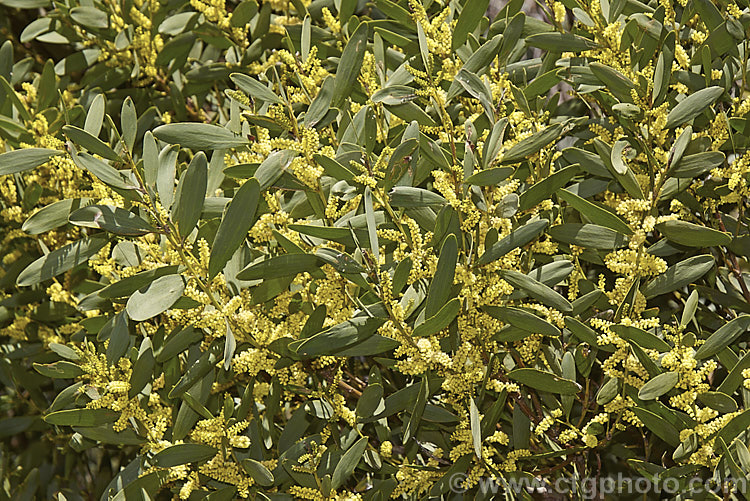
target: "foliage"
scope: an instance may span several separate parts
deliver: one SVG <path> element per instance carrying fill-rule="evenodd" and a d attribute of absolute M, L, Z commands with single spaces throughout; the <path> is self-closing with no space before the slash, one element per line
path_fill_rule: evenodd
<path fill-rule="evenodd" d="M 746 431 L 750 424 L 750 295 L 747 275 L 750 241 L 746 211 L 750 189 L 747 4 L 721 1 L 550 0 L 538 17 L 524 15 L 521 0 L 510 0 L 494 18 L 485 17 L 488 1 L 268 0 L 0 0 L 0 127 L 2 394 L 2 498 L 114 499 L 323 499 L 452 498 L 457 487 L 480 499 L 479 478 L 594 478 L 619 473 L 676 482 L 689 498 L 690 478 L 744 478 L 750 470 Z M 465 484 L 451 484 L 454 473 L 466 474 Z"/>

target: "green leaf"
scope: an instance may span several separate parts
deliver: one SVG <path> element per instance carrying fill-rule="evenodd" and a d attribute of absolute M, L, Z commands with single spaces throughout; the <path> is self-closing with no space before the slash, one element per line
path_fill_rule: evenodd
<path fill-rule="evenodd" d="M 382 103 L 391 106 L 403 104 L 414 100 L 418 97 L 415 88 L 404 85 L 390 85 L 379 90 L 374 93 L 371 98 L 373 103 Z"/>
<path fill-rule="evenodd" d="M 483 80 L 475 74 L 463 68 L 462 68 L 454 78 L 455 81 L 459 82 L 464 89 L 473 97 L 479 100 L 484 109 L 488 119 L 493 123 L 495 119 L 494 106 L 491 92 Z"/>
<path fill-rule="evenodd" d="M 218 451 L 213 447 L 207 445 L 187 443 L 188 444 L 179 444 L 170 446 L 156 454 L 151 461 L 155 466 L 163 468 L 168 468 L 186 464 L 197 463 L 205 461 L 214 457 Z"/>
<path fill-rule="evenodd" d="M 447 200 L 439 194 L 431 191 L 419 188 L 407 186 L 395 186 L 389 194 L 391 199 L 391 204 L 396 207 L 402 207 L 406 208 L 415 207 L 440 207 L 447 204 Z"/>
<path fill-rule="evenodd" d="M 339 108 L 350 94 L 356 83 L 359 76 L 367 45 L 369 26 L 368 22 L 361 22 L 349 39 L 342 53 L 336 72 L 333 91 L 333 96 L 331 105 L 335 108 Z"/>
<path fill-rule="evenodd" d="M 380 262 L 380 254 L 375 217 L 372 200 L 372 194 L 369 186 L 366 185 L 364 195 L 364 203 L 367 227 L 373 258 L 376 267 L 378 267 Z"/>
<path fill-rule="evenodd" d="M 109 20 L 106 13 L 92 6 L 82 6 L 80 7 L 75 7 L 70 10 L 70 17 L 77 23 L 89 28 L 104 29 L 109 28 Z"/>
<path fill-rule="evenodd" d="M 159 155 L 160 153 L 153 135 L 149 130 L 144 135 L 142 149 L 143 167 L 145 184 L 149 187 L 156 188 L 160 167 Z"/>
<path fill-rule="evenodd" d="M 108 243 L 107 235 L 98 234 L 90 237 L 86 237 L 62 247 L 36 260 L 23 270 L 19 275 L 16 282 L 20 286 L 31 286 L 50 279 L 73 268 L 78 265 L 86 262 L 95 255 Z"/>
<path fill-rule="evenodd" d="M 401 344 L 392 338 L 381 336 L 376 334 L 367 338 L 363 341 L 347 347 L 335 352 L 335 356 L 340 357 L 361 357 L 377 355 L 396 349 Z"/>
<path fill-rule="evenodd" d="M 315 253 L 316 256 L 326 263 L 334 267 L 337 271 L 343 275 L 358 274 L 365 273 L 365 268 L 360 263 L 356 261 L 348 254 L 325 247 L 318 249 Z"/>
<path fill-rule="evenodd" d="M 258 167 L 253 175 L 257 180 L 262 191 L 268 188 L 278 181 L 280 177 L 284 174 L 294 158 L 297 156 L 297 152 L 290 150 L 282 150 L 271 153 Z"/>
<path fill-rule="evenodd" d="M 126 310 L 130 318 L 136 321 L 141 321 L 149 319 L 164 312 L 172 306 L 181 297 L 185 287 L 184 279 L 179 275 L 167 275 L 156 279 L 145 287 L 135 292 L 127 301 Z"/>
<path fill-rule="evenodd" d="M 538 33 L 526 37 L 526 45 L 549 51 L 554 53 L 563 50 L 571 52 L 581 52 L 598 48 L 598 44 L 592 40 L 569 33 Z"/>
<path fill-rule="evenodd" d="M 440 254 L 435 273 L 430 283 L 425 304 L 425 314 L 428 319 L 435 316 L 443 306 L 447 303 L 453 283 L 458 256 L 458 251 L 457 240 L 454 234 L 450 234 L 444 241 L 440 251 Z"/>
<path fill-rule="evenodd" d="M 103 94 L 97 94 L 91 103 L 87 112 L 84 128 L 85 131 L 92 136 L 97 137 L 99 136 L 103 122 L 104 116 L 106 109 L 106 103 Z"/>
<path fill-rule="evenodd" d="M 709 392 L 699 393 L 697 398 L 700 402 L 709 407 L 722 413 L 731 413 L 737 411 L 738 407 L 737 403 L 730 395 L 716 391 L 707 391 Z"/>
<path fill-rule="evenodd" d="M 518 228 L 505 237 L 494 244 L 490 248 L 485 250 L 484 254 L 477 260 L 477 265 L 481 266 L 497 260 L 516 248 L 524 246 L 539 236 L 549 224 L 547 220 L 543 219 L 533 220 Z"/>
<path fill-rule="evenodd" d="M 66 136 L 75 144 L 84 148 L 94 154 L 99 155 L 109 160 L 116 161 L 122 161 L 119 155 L 108 145 L 96 137 L 84 130 L 74 126 L 66 125 L 62 129 Z"/>
<path fill-rule="evenodd" d="M 385 409 L 384 403 L 382 398 L 384 392 L 382 384 L 378 381 L 370 377 L 367 387 L 363 391 L 361 397 L 357 400 L 356 409 L 357 416 L 361 418 L 366 418 L 377 415 Z M 378 370 L 375 367 L 373 371 Z"/>
<path fill-rule="evenodd" d="M 137 290 L 148 285 L 154 280 L 163 276 L 176 274 L 178 270 L 178 265 L 160 267 L 152 270 L 147 270 L 128 277 L 123 278 L 118 281 L 111 283 L 97 292 L 97 295 L 103 298 L 115 298 L 129 296 Z"/>
<path fill-rule="evenodd" d="M 630 348 L 633 353 L 641 364 L 646 370 L 651 377 L 658 375 L 662 372 L 656 365 L 650 357 L 637 343 L 631 342 L 630 344 Z"/>
<path fill-rule="evenodd" d="M 528 100 L 532 100 L 539 96 L 546 95 L 550 89 L 559 83 L 562 80 L 556 68 L 536 77 L 527 87 L 523 89 L 523 95 Z"/>
<path fill-rule="evenodd" d="M 420 152 L 426 159 L 435 164 L 431 169 L 439 168 L 450 172 L 451 166 L 448 160 L 444 149 L 429 137 L 420 132 L 418 138 L 419 140 Z M 408 185 L 403 187 L 397 187 L 398 190 L 409 189 Z"/>
<path fill-rule="evenodd" d="M 726 158 L 725 154 L 719 151 L 709 151 L 683 156 L 675 165 L 670 175 L 680 178 L 695 178 L 723 164 Z"/>
<path fill-rule="evenodd" d="M 618 395 L 620 387 L 619 383 L 619 379 L 615 378 L 609 378 L 600 388 L 596 395 L 596 403 L 599 405 L 604 405 L 610 402 Z"/>
<path fill-rule="evenodd" d="M 159 153 L 159 159 L 158 170 L 156 178 L 156 190 L 163 207 L 169 208 L 173 205 L 175 186 L 175 174 L 177 161 L 179 152 L 179 148 L 176 144 L 172 146 L 165 148 Z"/>
<path fill-rule="evenodd" d="M 30 216 L 23 224 L 22 229 L 25 233 L 32 235 L 38 235 L 59 227 L 68 223 L 68 218 L 71 212 L 89 199 L 63 199 L 52 203 L 44 207 Z"/>
<path fill-rule="evenodd" d="M 679 445 L 675 450 L 672 455 L 672 459 L 675 461 L 680 461 L 688 457 L 697 450 L 699 445 L 698 441 L 698 437 L 696 433 L 690 433 Z"/>
<path fill-rule="evenodd" d="M 511 371 L 507 374 L 508 378 L 531 388 L 541 391 L 565 395 L 573 395 L 581 391 L 581 386 L 574 381 L 568 380 L 558 376 L 552 373 L 531 368 L 519 368 Z"/>
<path fill-rule="evenodd" d="M 541 334 L 549 336 L 558 336 L 562 334 L 559 329 L 536 315 L 519 308 L 488 305 L 481 308 L 493 317 L 513 326 L 528 332 Z"/>
<path fill-rule="evenodd" d="M 716 436 L 717 439 L 721 438 L 727 443 L 731 443 L 740 433 L 745 432 L 750 428 L 750 410 L 745 410 L 745 411 L 731 419 L 718 433 Z"/>
<path fill-rule="evenodd" d="M 668 268 L 665 273 L 661 274 L 645 285 L 641 292 L 649 299 L 681 288 L 695 281 L 700 278 L 713 268 L 715 264 L 714 257 L 710 255 L 699 255 L 683 260 Z"/>
<path fill-rule="evenodd" d="M 418 146 L 418 142 L 415 138 L 411 138 L 404 141 L 395 148 L 389 160 L 384 187 L 386 191 L 390 191 L 393 187 L 406 173 L 412 161 L 412 155 Z"/>
<path fill-rule="evenodd" d="M 107 409 L 71 409 L 69 410 L 63 410 L 52 412 L 44 416 L 44 421 L 51 425 L 64 426 L 80 426 L 89 427 L 114 422 L 121 413 Z"/>
<path fill-rule="evenodd" d="M 250 280 L 265 279 L 283 276 L 293 276 L 305 272 L 311 272 L 319 268 L 324 263 L 319 257 L 309 254 L 285 254 L 276 256 L 248 266 L 237 273 L 237 278 L 241 280 Z"/>
<path fill-rule="evenodd" d="M 158 350 L 155 357 L 157 362 L 163 363 L 186 350 L 190 346 L 203 339 L 203 332 L 192 327 L 186 327 L 178 332 L 169 336 L 162 348 Z"/>
<path fill-rule="evenodd" d="M 719 86 L 713 86 L 698 91 L 688 96 L 677 104 L 668 114 L 665 128 L 669 129 L 683 124 L 693 119 L 714 103 L 724 92 L 724 88 Z"/>
<path fill-rule="evenodd" d="M 531 155 L 536 153 L 557 139 L 561 135 L 563 128 L 563 124 L 553 124 L 541 131 L 537 132 L 515 144 L 502 155 L 502 163 L 515 163 L 520 161 Z"/>
<path fill-rule="evenodd" d="M 456 490 L 456 478 L 460 478 L 469 470 L 475 457 L 468 453 L 455 460 L 442 476 L 433 483 L 429 492 L 430 498 L 440 499 L 441 494 Z"/>
<path fill-rule="evenodd" d="M 256 484 L 265 487 L 273 486 L 274 480 L 274 475 L 261 463 L 251 458 L 245 458 L 241 463 L 244 470 L 252 477 Z"/>
<path fill-rule="evenodd" d="M 105 444 L 120 445 L 139 445 L 145 443 L 147 440 L 139 436 L 131 429 L 126 429 L 116 433 L 111 425 L 100 425 L 102 426 L 84 427 L 73 426 L 73 431 L 80 434 L 87 439 Z"/>
<path fill-rule="evenodd" d="M 632 410 L 648 429 L 671 446 L 676 447 L 680 444 L 679 431 L 671 423 L 654 413 L 641 407 L 634 407 Z"/>
<path fill-rule="evenodd" d="M 268 103 L 283 104 L 283 101 L 279 98 L 275 92 L 259 81 L 247 75 L 236 73 L 230 74 L 230 79 L 244 92 L 252 98 L 267 102 Z"/>
<path fill-rule="evenodd" d="M 129 96 L 124 99 L 121 111 L 121 122 L 122 138 L 128 150 L 132 155 L 138 128 L 138 118 L 135 106 L 130 96 Z"/>
<path fill-rule="evenodd" d="M 627 238 L 622 234 L 609 228 L 593 224 L 569 223 L 553 226 L 549 230 L 549 234 L 552 239 L 565 243 L 577 245 L 585 248 L 602 249 L 616 249 L 627 245 Z"/>
<path fill-rule="evenodd" d="M 464 69 L 479 76 L 485 73 L 488 67 L 497 56 L 503 41 L 503 34 L 498 34 L 491 39 L 480 46 L 466 61 L 462 67 Z M 446 98 L 450 100 L 461 92 L 462 86 L 458 82 L 452 81 Z"/>
<path fill-rule="evenodd" d="M 179 398 L 205 376 L 214 369 L 218 358 L 217 354 L 216 343 L 209 350 L 205 351 L 195 363 L 191 365 L 169 392 L 168 396 L 170 399 Z"/>
<path fill-rule="evenodd" d="M 619 101 L 624 102 L 632 102 L 631 90 L 635 89 L 635 84 L 621 73 L 609 66 L 598 62 L 592 62 L 587 66 L 592 72 Z"/>
<path fill-rule="evenodd" d="M 142 340 L 138 358 L 133 366 L 133 370 L 130 381 L 130 389 L 128 393 L 128 398 L 133 398 L 137 396 L 146 385 L 152 380 L 155 361 L 151 340 L 147 337 Z"/>
<path fill-rule="evenodd" d="M 680 135 L 675 141 L 670 151 L 668 162 L 669 167 L 667 172 L 670 173 L 674 170 L 676 165 L 679 163 L 692 140 L 693 130 L 689 124 L 684 129 Z"/>
<path fill-rule="evenodd" d="M 709 227 L 698 225 L 684 221 L 675 220 L 671 220 L 656 225 L 656 229 L 662 233 L 666 238 L 678 244 L 693 247 L 709 247 L 726 246 L 730 244 L 732 239 L 731 235 L 714 229 Z"/>
<path fill-rule="evenodd" d="M 644 199 L 645 197 L 639 183 L 632 170 L 623 164 L 620 154 L 620 162 L 616 168 L 613 164 L 614 149 L 600 139 L 596 137 L 593 142 L 602 162 L 610 173 L 620 184 L 631 197 L 638 199 Z"/>
<path fill-rule="evenodd" d="M 596 339 L 596 332 L 591 327 L 572 317 L 565 317 L 565 327 L 567 327 L 573 335 L 585 343 L 587 343 L 592 346 L 600 346 Z"/>
<path fill-rule="evenodd" d="M 642 400 L 653 400 L 665 394 L 675 387 L 675 386 L 679 380 L 679 374 L 676 372 L 668 372 L 658 375 L 646 382 L 638 391 L 638 398 Z"/>
<path fill-rule="evenodd" d="M 367 231 L 357 228 L 353 230 L 350 228 L 330 227 L 308 224 L 291 224 L 288 228 L 302 234 L 321 239 L 341 243 L 348 247 L 355 247 L 356 245 L 352 233 L 355 235 L 360 245 L 369 246 L 369 237 Z"/>
<path fill-rule="evenodd" d="M 77 153 L 71 152 L 73 160 L 78 167 L 93 174 L 97 178 L 104 183 L 115 188 L 126 190 L 132 190 L 135 186 L 131 182 L 125 179 L 120 171 L 114 168 L 107 163 L 85 152 Z"/>
<path fill-rule="evenodd" d="M 528 210 L 543 200 L 548 198 L 554 193 L 564 186 L 579 172 L 579 165 L 570 165 L 556 172 L 537 183 L 533 185 L 522 193 L 519 198 L 519 210 Z"/>
<path fill-rule="evenodd" d="M 630 149 L 630 145 L 627 141 L 621 140 L 616 141 L 611 150 L 611 163 L 615 172 L 619 176 L 626 176 L 630 170 L 629 168 L 623 159 L 622 155 L 626 148 Z"/>
<path fill-rule="evenodd" d="M 239 188 L 229 203 L 223 216 L 215 237 L 209 260 L 209 277 L 214 277 L 220 272 L 245 239 L 255 220 L 255 215 L 260 197 L 260 187 L 258 181 L 252 177 Z"/>
<path fill-rule="evenodd" d="M 643 348 L 657 350 L 663 353 L 669 351 L 673 348 L 663 340 L 655 335 L 634 326 L 622 325 L 613 325 L 609 328 L 623 339 L 634 342 Z"/>
<path fill-rule="evenodd" d="M 373 335 L 378 328 L 384 323 L 384 319 L 369 317 L 355 317 L 308 338 L 293 342 L 289 344 L 289 349 L 303 356 L 314 357 L 325 355 L 333 355 L 344 349 L 361 343 Z"/>
<path fill-rule="evenodd" d="M 415 327 L 413 334 L 414 337 L 427 337 L 439 332 L 449 326 L 451 322 L 455 319 L 460 311 L 461 305 L 459 298 L 454 298 L 446 303 L 434 316 L 428 318 L 422 323 Z"/>
<path fill-rule="evenodd" d="M 350 180 L 354 178 L 355 174 L 346 167 L 334 159 L 320 154 L 315 154 L 313 157 L 316 163 L 321 166 L 326 174 L 339 180 Z"/>
<path fill-rule="evenodd" d="M 479 411 L 473 398 L 470 398 L 470 407 L 469 411 L 470 417 L 470 428 L 475 455 L 480 459 L 482 456 L 482 441 L 481 424 L 479 415 Z"/>
<path fill-rule="evenodd" d="M 41 148 L 26 148 L 14 150 L 0 154 L 0 175 L 8 175 L 33 169 L 45 163 L 54 156 L 63 155 L 63 151 Z"/>
<path fill-rule="evenodd" d="M 600 299 L 604 297 L 604 293 L 600 289 L 595 289 L 581 296 L 573 302 L 574 309 L 573 312 L 574 315 L 579 315 L 585 311 L 593 305 Z"/>
<path fill-rule="evenodd" d="M 452 39 L 452 48 L 454 51 L 461 46 L 465 44 L 469 33 L 473 32 L 486 12 L 489 4 L 489 0 L 467 0 L 464 5 L 457 22 L 453 30 Z"/>
<path fill-rule="evenodd" d="M 422 62 L 424 68 L 430 68 L 430 52 L 429 48 L 426 34 L 423 26 L 418 22 L 413 24 L 417 25 L 416 26 L 418 42 L 419 50 L 419 55 L 421 56 Z"/>
<path fill-rule="evenodd" d="M 415 121 L 420 125 L 431 127 L 435 127 L 438 126 L 437 122 L 420 107 L 412 102 L 407 102 L 397 105 L 387 105 L 389 112 L 407 122 Z"/>
<path fill-rule="evenodd" d="M 56 343 L 50 343 L 49 346 L 50 350 L 62 357 L 67 359 L 77 361 L 81 359 L 80 355 L 74 350 L 68 346 Z"/>
<path fill-rule="evenodd" d="M 750 451 L 745 444 L 741 441 L 735 441 L 734 443 L 738 457 L 742 466 L 746 471 L 750 470 Z"/>
<path fill-rule="evenodd" d="M 311 128 L 317 124 L 323 119 L 330 109 L 334 91 L 334 77 L 328 76 L 323 82 L 318 93 L 309 106 L 304 118 L 304 123 L 306 127 Z M 309 22 L 309 18 L 306 18 L 306 22 Z"/>
<path fill-rule="evenodd" d="M 157 231 L 150 224 L 135 214 L 127 210 L 117 207 L 106 205 L 91 205 L 79 209 L 70 214 L 69 219 L 70 223 L 78 226 L 101 229 L 118 235 L 133 236 L 138 236 Z"/>
<path fill-rule="evenodd" d="M 229 130 L 219 126 L 201 123 L 172 123 L 159 126 L 153 131 L 153 135 L 158 139 L 170 144 L 178 144 L 185 148 L 189 148 L 195 150 L 212 150 L 229 149 L 247 145 L 248 141 L 243 137 L 237 136 Z"/>
<path fill-rule="evenodd" d="M 735 363 L 733 367 L 726 367 L 729 373 L 719 386 L 717 391 L 730 395 L 734 393 L 744 381 L 744 377 L 742 375 L 742 371 L 750 367 L 750 352 L 746 352 L 739 361 Z"/>
<path fill-rule="evenodd" d="M 125 311 L 121 311 L 112 317 L 102 328 L 98 334 L 97 340 L 101 341 L 108 340 L 106 352 L 107 362 L 111 365 L 115 365 L 126 353 L 131 342 L 130 330 L 128 321 L 128 317 Z"/>
<path fill-rule="evenodd" d="M 361 460 L 368 443 L 368 437 L 362 437 L 352 445 L 347 450 L 341 457 L 336 466 L 333 472 L 331 480 L 331 488 L 335 490 L 342 486 L 345 481 L 353 474 L 356 467 Z"/>
<path fill-rule="evenodd" d="M 699 295 L 697 291 L 693 290 L 688 298 L 685 303 L 680 322 L 680 325 L 684 327 L 688 325 L 694 317 L 696 311 L 699 304 Z"/>
<path fill-rule="evenodd" d="M 629 235 L 633 233 L 630 227 L 618 216 L 612 212 L 584 199 L 573 193 L 565 189 L 560 189 L 557 193 L 558 197 L 566 202 L 595 224 L 609 228 L 617 232 Z"/>
<path fill-rule="evenodd" d="M 429 394 L 429 384 L 427 378 L 423 376 L 419 385 L 419 389 L 411 409 L 411 413 L 404 427 L 403 438 L 403 442 L 409 442 L 416 434 L 423 416 Z M 388 408 L 389 404 L 388 400 L 386 400 L 386 408 Z M 408 407 L 408 403 L 403 406 Z"/>
<path fill-rule="evenodd" d="M 562 152 L 563 158 L 568 162 L 572 164 L 580 164 L 581 169 L 588 173 L 599 177 L 608 178 L 612 178 L 612 175 L 603 161 L 601 156 L 592 152 L 573 147 L 569 147 L 564 149 Z"/>
<path fill-rule="evenodd" d="M 572 304 L 557 292 L 538 281 L 520 272 L 509 270 L 505 270 L 501 272 L 501 277 L 515 288 L 521 288 L 530 296 L 549 306 L 564 312 L 572 312 Z"/>
<path fill-rule="evenodd" d="M 192 232 L 200 218 L 207 189 L 207 179 L 208 175 L 206 155 L 201 151 L 193 157 L 177 187 L 174 206 L 172 210 L 172 219 L 177 225 L 180 237 L 183 239 Z"/>
<path fill-rule="evenodd" d="M 33 119 L 29 111 L 20 99 L 19 96 L 5 77 L 0 75 L 0 87 L 2 87 L 4 94 L 10 101 L 18 112 L 20 116 L 24 121 L 31 122 Z"/>
<path fill-rule="evenodd" d="M 54 363 L 48 364 L 33 363 L 33 368 L 39 373 L 46 377 L 53 378 L 59 378 L 72 379 L 85 373 L 78 365 L 68 361 L 59 361 Z"/>
<path fill-rule="evenodd" d="M 750 315 L 741 315 L 731 320 L 715 331 L 697 350 L 694 355 L 695 360 L 704 359 L 716 354 L 729 345 L 736 339 L 750 328 Z"/>
<path fill-rule="evenodd" d="M 464 184 L 468 184 L 478 186 L 492 186 L 498 184 L 513 174 L 514 169 L 509 167 L 499 167 L 497 168 L 492 168 L 480 171 L 470 176 L 464 180 Z"/>

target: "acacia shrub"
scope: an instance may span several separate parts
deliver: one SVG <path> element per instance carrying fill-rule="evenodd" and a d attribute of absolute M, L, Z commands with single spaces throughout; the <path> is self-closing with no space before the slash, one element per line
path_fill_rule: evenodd
<path fill-rule="evenodd" d="M 686 497 L 701 497 L 691 479 L 745 478 L 750 469 L 747 441 L 750 364 L 746 334 L 750 324 L 748 194 L 747 4 L 721 1 L 549 0 L 539 17 L 524 14 L 521 0 L 511 0 L 490 20 L 486 1 L 222 0 L 0 0 L 0 125 L 2 404 L 3 497 L 72 499 L 348 499 L 481 497 L 479 479 L 577 480 L 626 474 L 675 483 Z"/>

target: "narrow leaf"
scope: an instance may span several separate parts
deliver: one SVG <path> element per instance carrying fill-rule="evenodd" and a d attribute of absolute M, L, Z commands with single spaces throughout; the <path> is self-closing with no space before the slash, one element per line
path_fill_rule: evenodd
<path fill-rule="evenodd" d="M 17 279 L 17 286 L 31 286 L 50 279 L 73 268 L 78 265 L 86 262 L 108 243 L 107 235 L 98 234 L 90 237 L 86 237 L 55 250 L 33 262 L 20 273 Z"/>
<path fill-rule="evenodd" d="M 558 376 L 552 373 L 531 368 L 519 368 L 511 371 L 507 374 L 508 378 L 512 380 L 537 390 L 565 395 L 570 395 L 578 393 L 581 389 L 580 385 L 574 381 L 568 380 Z"/>
<path fill-rule="evenodd" d="M 185 287 L 184 279 L 179 275 L 168 275 L 156 279 L 149 285 L 135 292 L 127 301 L 126 309 L 130 318 L 136 321 L 142 321 L 153 317 L 167 310 L 181 297 Z"/>
<path fill-rule="evenodd" d="M 698 91 L 688 96 L 677 104 L 668 114 L 665 126 L 667 129 L 675 127 L 691 120 L 700 114 L 711 105 L 724 93 L 724 88 L 717 86 L 713 86 Z"/>
<path fill-rule="evenodd" d="M 256 178 L 251 178 L 242 185 L 229 203 L 217 231 L 209 261 L 209 276 L 213 277 L 221 271 L 234 253 L 240 246 L 245 239 L 247 233 L 254 223 L 256 211 L 260 197 L 260 187 Z"/>
<path fill-rule="evenodd" d="M 62 151 L 42 148 L 26 148 L 24 149 L 19 149 L 0 154 L 0 175 L 6 175 L 21 172 L 35 168 L 43 164 L 54 156 L 65 154 Z"/>
<path fill-rule="evenodd" d="M 206 196 L 208 171 L 206 157 L 203 152 L 199 152 L 193 158 L 178 185 L 172 215 L 173 221 L 177 223 L 179 234 L 183 239 L 193 231 L 201 215 L 204 200 Z"/>

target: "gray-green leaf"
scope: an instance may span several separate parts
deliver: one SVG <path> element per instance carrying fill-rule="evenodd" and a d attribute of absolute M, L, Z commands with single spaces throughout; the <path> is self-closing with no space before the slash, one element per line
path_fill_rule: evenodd
<path fill-rule="evenodd" d="M 21 172 L 35 168 L 43 164 L 54 156 L 65 154 L 64 152 L 56 150 L 41 148 L 25 148 L 15 150 L 0 154 L 0 175 L 6 175 Z"/>

